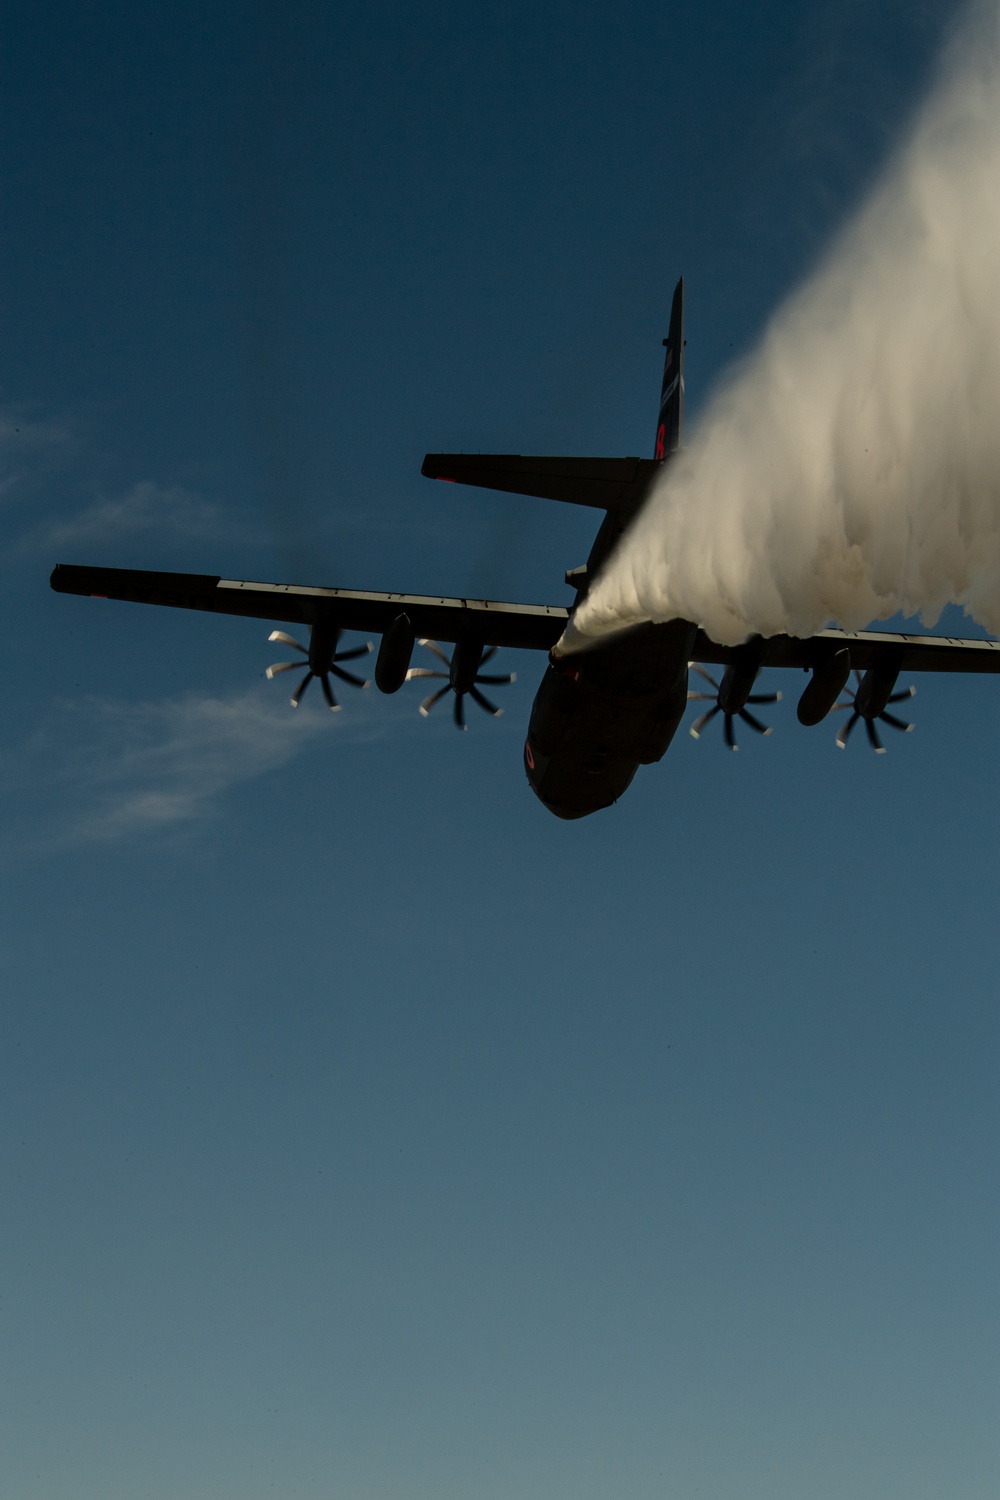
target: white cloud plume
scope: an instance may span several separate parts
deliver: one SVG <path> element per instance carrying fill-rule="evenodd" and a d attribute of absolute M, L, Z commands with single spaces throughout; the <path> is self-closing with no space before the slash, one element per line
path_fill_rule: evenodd
<path fill-rule="evenodd" d="M 939 83 L 873 194 L 815 274 L 776 316 L 760 347 L 716 396 L 689 449 L 676 460 L 575 616 L 566 646 L 644 620 L 691 619 L 718 641 L 735 644 L 752 633 L 809 635 L 832 620 L 853 629 L 900 612 L 932 622 L 948 602 L 961 603 L 986 629 L 1000 633 L 1000 7 L 992 0 L 975 8 L 948 54 Z"/>

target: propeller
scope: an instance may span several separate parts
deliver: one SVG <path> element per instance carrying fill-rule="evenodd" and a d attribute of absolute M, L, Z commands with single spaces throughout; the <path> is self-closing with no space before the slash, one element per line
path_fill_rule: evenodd
<path fill-rule="evenodd" d="M 734 720 L 739 717 L 760 735 L 767 736 L 773 731 L 747 710 L 746 704 L 772 704 L 781 700 L 781 691 L 765 694 L 750 694 L 730 699 L 726 692 L 726 679 L 721 685 L 697 663 L 689 663 L 689 667 L 712 687 L 712 693 L 689 691 L 687 695 L 689 701 L 710 701 L 715 705 L 696 720 L 689 730 L 693 738 L 698 739 L 705 726 L 721 712 L 724 716 L 723 732 L 726 745 L 734 752 L 739 748 L 735 739 Z"/>
<path fill-rule="evenodd" d="M 516 681 L 516 673 L 501 675 L 480 673 L 480 668 L 494 657 L 499 647 L 493 645 L 483 652 L 481 642 L 466 639 L 458 641 L 450 659 L 435 641 L 420 638 L 419 644 L 429 650 L 446 670 L 416 667 L 407 671 L 407 680 L 424 679 L 444 680 L 445 685 L 428 696 L 421 704 L 419 710 L 422 716 L 427 717 L 434 705 L 450 691 L 455 693 L 454 721 L 457 728 L 467 731 L 464 714 L 464 700 L 467 695 L 485 711 L 496 718 L 504 713 L 479 691 L 478 684 L 495 685 L 510 684 Z"/>
<path fill-rule="evenodd" d="M 319 679 L 328 707 L 335 712 L 341 708 L 334 694 L 330 681 L 331 674 L 359 688 L 367 688 L 370 684 L 337 664 L 367 655 L 374 649 L 371 641 L 362 646 L 339 652 L 335 649 L 340 635 L 340 630 L 314 625 L 311 632 L 308 649 L 283 631 L 275 630 L 269 636 L 269 641 L 283 643 L 302 653 L 305 661 L 295 661 L 273 664 L 266 669 L 267 679 L 273 679 L 277 674 L 307 666 L 307 671 L 291 697 L 291 705 L 297 708 L 309 683 L 314 677 Z"/>
<path fill-rule="evenodd" d="M 887 705 L 901 702 L 915 696 L 917 690 L 912 686 L 894 694 L 887 690 L 877 691 L 874 684 L 869 690 L 866 686 L 873 677 L 873 672 L 867 673 L 864 680 L 856 669 L 855 674 L 857 688 L 853 697 L 834 705 L 834 711 L 852 710 L 850 716 L 837 734 L 836 745 L 845 750 L 848 738 L 859 719 L 864 719 L 869 743 L 877 755 L 886 753 L 875 726 L 875 720 L 879 719 L 902 732 L 912 732 L 914 725 L 901 719 L 887 711 Z M 892 687 L 896 677 L 894 673 L 887 686 Z M 884 688 L 885 678 L 877 684 Z"/>

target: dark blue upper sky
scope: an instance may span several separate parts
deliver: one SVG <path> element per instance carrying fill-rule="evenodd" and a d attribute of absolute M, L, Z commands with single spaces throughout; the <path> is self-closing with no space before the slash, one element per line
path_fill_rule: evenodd
<path fill-rule="evenodd" d="M 914 736 L 894 737 L 884 758 L 795 724 L 790 681 L 771 736 L 729 756 L 717 735 L 679 739 L 617 807 L 581 824 L 557 824 L 525 787 L 519 751 L 540 662 L 512 652 L 504 718 L 455 735 L 446 712 L 418 719 L 419 692 L 352 694 L 337 717 L 265 680 L 267 625 L 54 596 L 46 581 L 55 561 L 192 569 L 250 578 L 569 602 L 561 574 L 587 555 L 593 513 L 422 481 L 425 450 L 649 453 L 671 288 L 687 276 L 689 417 L 829 241 L 919 101 L 955 10 L 949 3 L 653 5 L 237 4 L 31 5 L 5 19 L 3 55 L 2 556 L 5 639 L 2 985 L 4 1489 L 21 1500 L 253 1500 L 271 1494 L 377 1500 L 731 1496 L 747 1500 L 991 1500 L 996 1493 L 997 1283 L 996 757 L 1000 704 L 992 682 L 921 681 Z"/>

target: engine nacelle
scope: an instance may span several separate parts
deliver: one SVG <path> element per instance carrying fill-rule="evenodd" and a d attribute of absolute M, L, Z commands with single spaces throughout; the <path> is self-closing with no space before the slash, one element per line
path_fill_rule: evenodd
<path fill-rule="evenodd" d="M 800 723 L 806 726 L 812 726 L 822 721 L 830 711 L 846 685 L 851 671 L 850 651 L 845 647 L 839 647 L 814 665 L 811 679 L 800 698 L 797 708 L 797 716 Z"/>
<path fill-rule="evenodd" d="M 415 640 L 414 630 L 408 616 L 404 613 L 398 616 L 383 634 L 377 658 L 374 675 L 376 684 L 380 691 L 386 694 L 396 693 L 405 681 L 410 664 Z"/>
<path fill-rule="evenodd" d="M 884 712 L 889 702 L 898 678 L 898 668 L 884 666 L 880 668 L 871 667 L 867 670 L 862 679 L 855 697 L 855 709 L 863 718 L 872 719 L 880 717 Z"/>
<path fill-rule="evenodd" d="M 723 677 L 718 696 L 718 703 L 724 713 L 731 715 L 741 713 L 750 699 L 759 671 L 763 642 L 758 638 L 753 638 L 735 651 L 732 660 Z"/>
<path fill-rule="evenodd" d="M 450 675 L 451 685 L 456 693 L 464 693 L 469 691 L 477 679 L 483 654 L 483 644 L 481 640 L 471 636 L 463 636 L 456 642 L 450 664 Z"/>

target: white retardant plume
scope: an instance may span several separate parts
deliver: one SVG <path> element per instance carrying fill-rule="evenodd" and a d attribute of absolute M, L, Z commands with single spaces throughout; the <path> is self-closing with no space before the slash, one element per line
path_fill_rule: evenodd
<path fill-rule="evenodd" d="M 851 630 L 899 612 L 932 623 L 946 604 L 956 602 L 992 633 L 1000 633 L 1000 6 L 994 0 L 975 8 L 949 52 L 940 81 L 877 187 L 817 271 L 777 314 L 758 348 L 714 397 L 690 447 L 674 459 L 574 617 L 558 649 L 577 650 L 593 638 L 641 622 L 682 618 L 698 623 L 717 643 L 736 644 L 752 634 L 809 636 L 832 621 Z"/>

